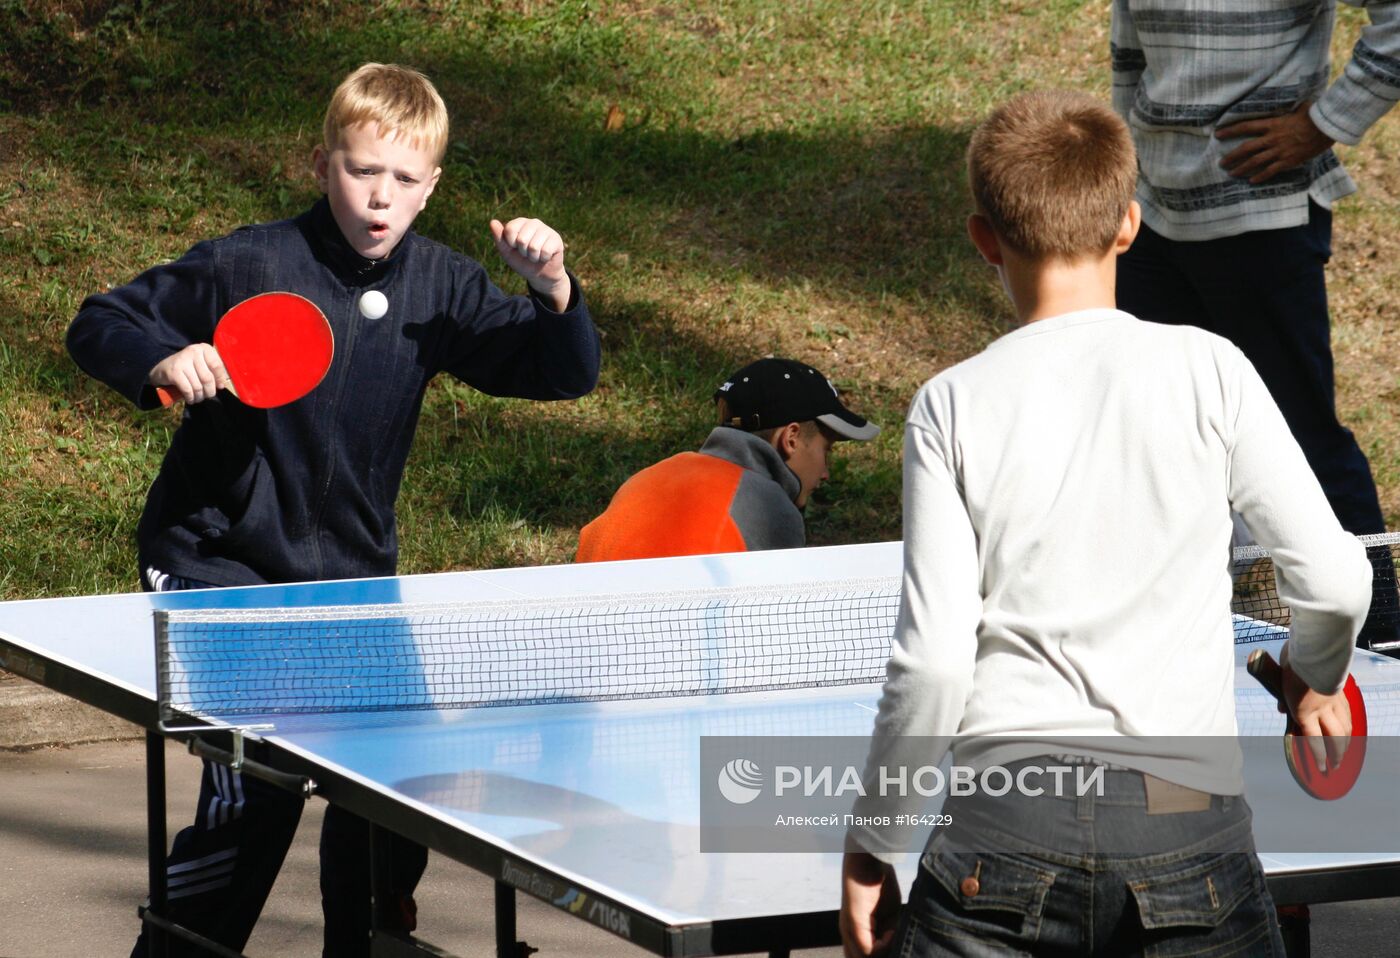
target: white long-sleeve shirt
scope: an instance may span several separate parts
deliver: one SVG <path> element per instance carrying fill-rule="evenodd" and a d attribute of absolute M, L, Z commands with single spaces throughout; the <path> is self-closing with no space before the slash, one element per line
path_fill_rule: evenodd
<path fill-rule="evenodd" d="M 1372 571 L 1359 541 L 1342 530 L 1272 398 L 1247 359 L 1228 341 L 1193 327 L 1148 324 L 1114 309 L 1065 314 L 1023 326 L 927 383 L 914 398 L 906 429 L 904 469 L 904 579 L 902 603 L 869 760 L 871 769 L 899 756 L 900 736 L 1035 736 L 1040 741 L 1098 736 L 1232 736 L 1236 734 L 1229 556 L 1233 510 L 1241 514 L 1257 541 L 1275 555 L 1280 597 L 1292 607 L 1291 664 L 1312 688 L 1337 690 L 1346 677 L 1354 640 L 1368 609 Z M 1237 760 L 1223 766 L 1185 748 L 1146 769 L 1170 781 L 1221 794 L 1238 794 L 1244 787 Z M 1000 764 L 1040 752 L 995 750 L 986 738 L 961 740 L 958 764 Z M 859 828 L 852 837 L 873 853 L 899 851 L 900 835 Z M 1139 753 L 1133 745 L 1120 758 L 1132 767 Z"/>

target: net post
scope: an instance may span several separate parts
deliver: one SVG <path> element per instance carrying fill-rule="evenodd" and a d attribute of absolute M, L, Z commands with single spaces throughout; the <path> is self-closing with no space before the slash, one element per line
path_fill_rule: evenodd
<path fill-rule="evenodd" d="M 1400 537 L 1393 532 L 1358 537 L 1364 546 L 1373 571 L 1372 598 L 1366 622 L 1358 639 L 1358 645 L 1376 653 L 1400 658 L 1400 583 L 1397 579 L 1396 552 Z"/>
<path fill-rule="evenodd" d="M 157 608 L 154 612 L 154 628 L 156 679 L 157 721 L 162 725 L 171 721 L 172 717 L 170 713 L 171 681 L 169 632 L 169 611 Z"/>

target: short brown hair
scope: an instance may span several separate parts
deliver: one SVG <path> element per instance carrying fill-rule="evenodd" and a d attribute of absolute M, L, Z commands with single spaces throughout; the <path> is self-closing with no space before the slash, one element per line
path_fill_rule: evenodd
<path fill-rule="evenodd" d="M 328 151 L 334 148 L 342 130 L 367 123 L 377 123 L 384 134 L 396 133 L 408 137 L 412 145 L 430 152 L 437 164 L 446 151 L 449 124 L 446 106 L 431 81 L 423 74 L 410 68 L 393 64 L 366 63 L 347 76 L 336 89 L 328 106 L 323 125 L 324 146 Z"/>
<path fill-rule="evenodd" d="M 967 154 L 970 183 L 977 211 L 987 217 L 998 236 L 1016 251 L 1032 258 L 1074 260 L 1106 252 L 1113 242 L 1135 193 L 1137 166 L 1135 150 L 1126 124 L 1106 105 L 1086 94 L 1055 90 L 1020 94 L 998 107 L 974 131 Z"/>

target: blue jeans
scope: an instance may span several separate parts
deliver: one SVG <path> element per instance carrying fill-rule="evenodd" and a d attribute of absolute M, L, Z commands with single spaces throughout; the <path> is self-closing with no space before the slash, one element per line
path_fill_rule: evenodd
<path fill-rule="evenodd" d="M 1091 956 L 1285 956 L 1275 910 L 1252 842 L 1250 809 L 1242 797 L 1212 796 L 1208 810 L 1148 814 L 1143 775 L 1135 772 L 1108 770 L 1103 796 L 1068 797 L 1009 795 L 998 797 L 948 798 L 943 809 L 954 821 L 931 841 L 901 917 L 891 956 Z"/>

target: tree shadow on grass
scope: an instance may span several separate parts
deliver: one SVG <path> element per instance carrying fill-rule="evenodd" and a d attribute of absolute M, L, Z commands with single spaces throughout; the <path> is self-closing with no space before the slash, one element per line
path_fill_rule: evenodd
<path fill-rule="evenodd" d="M 287 162 L 316 141 L 329 90 L 347 70 L 397 40 L 395 54 L 433 76 L 449 103 L 455 123 L 439 197 L 422 216 L 423 230 L 484 259 L 490 251 L 478 208 L 502 203 L 574 213 L 571 238 L 580 249 L 682 256 L 774 282 L 807 280 L 864 298 L 897 294 L 936 304 L 960 299 L 972 310 L 986 305 L 987 283 L 966 276 L 976 261 L 963 232 L 967 205 L 962 168 L 968 130 L 929 124 L 874 129 L 834 126 L 813 132 L 760 130 L 729 138 L 674 120 L 640 118 L 609 132 L 599 116 L 579 114 L 559 90 L 586 87 L 610 76 L 611 66 L 549 46 L 492 46 L 489 38 L 464 34 L 441 41 L 407 15 L 372 17 L 354 5 L 241 2 L 205 10 L 147 2 L 144 21 L 125 4 L 88 2 L 76 26 L 114 38 L 122 26 L 128 39 L 109 48 L 66 40 L 62 77 L 49 67 L 26 86 L 11 78 L 9 100 L 19 114 L 42 116 L 58 137 L 97 152 L 107 137 L 115 162 L 78 163 L 73 171 L 106 188 L 121 182 L 129 156 L 196 150 L 196 167 L 165 178 L 173 199 L 191 176 L 261 188 L 263 219 L 296 211 L 312 194 L 309 182 Z M 37 38 L 52 41 L 57 17 L 46 31 L 19 31 L 9 73 L 40 69 L 39 57 L 21 55 Z M 655 234 L 637 224 L 664 224 L 659 249 L 628 250 L 633 241 L 655 242 Z"/>

